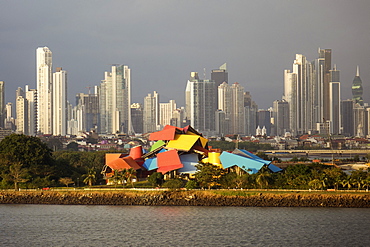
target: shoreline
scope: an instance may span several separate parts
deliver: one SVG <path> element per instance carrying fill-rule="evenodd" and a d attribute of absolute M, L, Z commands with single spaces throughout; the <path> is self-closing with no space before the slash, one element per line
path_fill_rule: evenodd
<path fill-rule="evenodd" d="M 248 193 L 241 195 L 231 192 L 227 195 L 208 191 L 147 191 L 143 192 L 137 191 L 107 191 L 103 192 L 99 191 L 74 191 L 62 192 L 48 191 L 26 192 L 20 191 L 16 192 L 0 191 L 0 204 L 41 204 L 64 205 L 127 205 L 150 206 L 225 206 L 248 207 L 332 207 L 355 208 L 370 208 L 370 194 L 351 194 L 347 193 L 339 194 L 327 194 L 314 192 L 308 193 L 273 193 L 269 192 L 257 193 Z"/>

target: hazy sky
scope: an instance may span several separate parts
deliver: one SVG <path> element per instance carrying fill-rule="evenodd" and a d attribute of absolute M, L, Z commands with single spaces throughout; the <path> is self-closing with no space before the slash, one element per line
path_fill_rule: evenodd
<path fill-rule="evenodd" d="M 283 69 L 292 69 L 292 64 L 296 53 L 303 54 L 311 61 L 317 58 L 317 48 L 332 48 L 332 65 L 337 64 L 337 69 L 341 71 L 342 99 L 351 98 L 351 84 L 356 73 L 356 66 L 360 65 L 360 76 L 363 82 L 365 102 L 370 102 L 370 13 L 370 1 L 313 0 L 296 1 L 280 0 L 263 1 L 201 0 L 166 1 L 162 0 L 78 1 L 65 0 L 61 1 L 36 1 L 0 0 L 0 80 L 5 81 L 6 101 L 14 102 L 15 90 L 28 84 L 31 88 L 35 88 L 35 60 L 36 48 L 40 46 L 48 46 L 53 53 L 53 68 L 61 67 L 68 72 L 68 98 L 75 105 L 75 93 L 88 92 L 86 87 L 100 84 L 105 71 L 110 71 L 110 64 L 125 64 L 131 68 L 132 84 L 132 102 L 143 102 L 143 97 L 155 90 L 160 94 L 160 102 L 167 102 L 171 99 L 175 99 L 181 107 L 184 103 L 184 95 L 185 87 L 191 71 L 198 71 L 202 79 L 204 68 L 209 79 L 211 70 L 217 68 L 224 63 L 228 63 L 229 83 L 238 82 L 248 90 L 260 108 L 269 108 L 274 100 L 281 99 L 283 91 Z"/>

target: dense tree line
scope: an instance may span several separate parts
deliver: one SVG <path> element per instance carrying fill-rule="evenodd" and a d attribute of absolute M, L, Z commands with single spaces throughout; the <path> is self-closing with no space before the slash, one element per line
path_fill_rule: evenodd
<path fill-rule="evenodd" d="M 40 188 L 54 186 L 89 186 L 106 184 L 101 171 L 105 162 L 105 152 L 83 152 L 67 150 L 54 152 L 40 138 L 23 135 L 13 134 L 3 139 L 0 143 L 0 188 Z M 149 177 L 147 183 L 143 186 L 177 188 L 185 187 L 189 189 L 196 188 L 244 188 L 267 189 L 368 189 L 370 182 L 370 172 L 363 170 L 355 171 L 350 174 L 346 174 L 338 167 L 314 163 L 299 164 L 288 166 L 283 172 L 275 173 L 270 173 L 268 169 L 263 168 L 256 174 L 251 175 L 236 167 L 227 169 L 222 169 L 211 164 L 205 164 L 199 163 L 197 167 L 197 171 L 191 181 L 180 178 L 165 181 L 162 174 L 155 172 Z M 115 184 L 125 184 L 129 187 L 133 187 L 136 176 L 136 172 L 132 170 L 116 171 L 113 178 Z M 247 144 L 256 146 L 247 148 L 240 144 L 240 148 L 252 151 L 262 149 L 258 144 Z M 235 148 L 231 146 L 228 148 L 222 147 L 223 150 L 231 150 Z M 210 142 L 211 147 L 222 148 Z M 257 153 L 264 158 L 264 153 Z M 229 142 L 220 142 L 226 144 Z"/>
<path fill-rule="evenodd" d="M 104 182 L 101 171 L 105 161 L 105 152 L 83 152 L 66 150 L 64 151 L 52 151 L 45 142 L 36 137 L 19 134 L 13 134 L 4 138 L 0 143 L 0 188 L 10 188 L 14 186 L 16 190 L 20 186 L 23 188 L 40 188 L 54 186 L 71 186 L 69 185 L 79 186 L 96 184 L 103 184 Z"/>
<path fill-rule="evenodd" d="M 195 175 L 196 187 L 205 188 L 237 188 L 266 189 L 312 189 L 316 190 L 323 189 L 368 189 L 370 182 L 370 173 L 366 170 L 357 170 L 348 174 L 344 172 L 339 168 L 331 165 L 325 165 L 317 163 L 299 164 L 289 166 L 281 172 L 277 173 L 271 173 L 265 166 L 257 173 L 251 175 L 238 169 L 232 168 L 225 170 L 211 164 L 199 164 L 197 173 Z"/>

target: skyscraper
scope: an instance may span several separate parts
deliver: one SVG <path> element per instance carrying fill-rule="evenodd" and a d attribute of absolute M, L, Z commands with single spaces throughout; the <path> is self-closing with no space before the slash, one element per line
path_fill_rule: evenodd
<path fill-rule="evenodd" d="M 359 104 L 362 106 L 364 105 L 362 95 L 363 97 L 363 92 L 362 81 L 360 77 L 359 66 L 357 66 L 357 72 L 355 77 L 353 81 L 352 88 L 352 93 L 354 102 Z"/>
<path fill-rule="evenodd" d="M 352 99 L 347 99 L 349 100 L 343 100 L 341 103 L 341 115 L 342 131 L 340 132 L 346 136 L 354 136 L 355 131 L 354 124 L 354 103 Z"/>
<path fill-rule="evenodd" d="M 340 80 L 339 75 L 340 71 L 336 69 L 336 66 L 334 66 L 333 70 L 330 70 L 330 101 L 330 122 L 331 122 L 330 126 L 331 128 L 330 133 L 333 134 L 339 134 L 340 132 L 340 101 L 341 94 L 340 89 Z"/>
<path fill-rule="evenodd" d="M 4 91 L 5 87 L 4 89 L 5 82 L 4 81 L 0 81 L 0 127 L 3 128 L 4 126 L 4 122 L 6 117 L 5 116 L 5 104 Z"/>
<path fill-rule="evenodd" d="M 225 113 L 225 121 L 229 123 L 224 125 L 229 127 L 228 131 L 223 134 L 244 134 L 245 129 L 245 125 L 244 96 L 244 87 L 239 84 L 240 83 L 235 82 L 234 84 L 230 85 L 225 82 L 218 86 L 218 94 L 219 98 L 218 103 L 218 109 Z"/>
<path fill-rule="evenodd" d="M 166 125 L 171 125 L 171 120 L 176 109 L 176 102 L 175 100 L 171 100 L 167 103 L 159 103 L 160 109 L 160 124 L 162 127 Z"/>
<path fill-rule="evenodd" d="M 52 94 L 53 90 L 52 79 L 52 53 L 48 47 L 39 47 L 36 51 L 36 73 L 37 97 L 38 97 L 37 104 L 37 129 L 40 134 L 52 134 L 53 121 L 52 114 Z"/>
<path fill-rule="evenodd" d="M 37 90 L 35 89 L 29 89 L 28 85 L 26 85 L 25 88 L 25 96 L 27 100 L 28 104 L 28 129 L 29 135 L 33 136 L 37 134 Z"/>
<path fill-rule="evenodd" d="M 64 137 L 67 133 L 67 72 L 58 67 L 53 75 L 53 131 L 53 135 L 57 136 L 59 135 Z"/>
<path fill-rule="evenodd" d="M 82 111 L 82 117 L 81 115 L 82 123 L 82 131 L 90 131 L 94 129 L 98 132 L 100 132 L 100 128 L 99 130 L 100 125 L 99 102 L 99 98 L 97 93 L 92 94 L 90 93 L 88 94 L 80 93 L 76 95 L 76 98 L 77 104 Z"/>
<path fill-rule="evenodd" d="M 244 91 L 244 113 L 245 117 L 244 126 L 244 133 L 247 135 L 254 135 L 256 131 L 257 125 L 257 115 L 258 107 L 257 105 L 252 99 L 250 92 L 246 91 L 245 93 Z"/>
<path fill-rule="evenodd" d="M 155 90 L 152 95 L 150 92 L 144 99 L 143 122 L 143 132 L 146 133 L 154 132 L 158 130 L 159 128 L 159 117 L 160 119 L 159 112 L 160 112 L 159 105 L 159 95 Z"/>
<path fill-rule="evenodd" d="M 308 68 L 309 64 L 307 61 L 306 57 L 301 54 L 296 54 L 296 59 L 293 64 L 293 73 L 297 74 L 296 93 L 297 97 L 296 106 L 296 115 L 295 113 L 296 118 L 295 120 L 297 124 L 297 133 L 300 134 L 307 133 L 312 127 L 312 123 L 311 106 L 312 102 L 310 96 L 310 79 L 308 75 Z"/>
<path fill-rule="evenodd" d="M 16 99 L 16 125 L 17 133 L 22 134 L 28 135 L 29 134 L 28 127 L 28 103 L 26 98 L 21 95 L 19 95 Z"/>
<path fill-rule="evenodd" d="M 331 53 L 332 53 L 331 49 L 320 49 L 319 47 L 318 54 L 319 52 L 319 57 L 322 61 L 321 66 L 320 68 L 316 68 L 319 70 L 319 74 L 321 79 L 322 91 L 323 103 L 322 101 L 323 111 L 323 118 L 326 120 L 330 120 L 330 71 L 332 67 L 331 66 Z"/>
<path fill-rule="evenodd" d="M 111 68 L 111 72 L 105 72 L 105 78 L 100 85 L 99 96 L 101 119 L 101 132 L 104 133 L 114 134 L 119 133 L 125 133 L 132 134 L 131 117 L 131 80 L 129 67 L 124 65 L 113 65 Z"/>
<path fill-rule="evenodd" d="M 276 135 L 280 136 L 284 136 L 286 132 L 290 132 L 289 119 L 289 105 L 287 101 L 283 100 L 275 100 L 273 103 L 273 114 L 275 127 L 276 131 Z"/>
<path fill-rule="evenodd" d="M 215 113 L 217 109 L 217 88 L 213 80 L 203 79 L 199 79 L 197 72 L 192 72 L 190 80 L 188 80 L 186 88 L 186 99 L 187 107 L 186 111 L 188 116 L 190 119 L 190 125 L 200 132 L 206 132 L 210 133 L 215 131 Z"/>
<path fill-rule="evenodd" d="M 131 106 L 131 113 L 132 125 L 135 133 L 143 133 L 143 108 L 142 104 L 138 103 L 133 103 Z"/>
<path fill-rule="evenodd" d="M 220 69 L 215 69 L 211 71 L 211 80 L 215 81 L 216 86 L 218 86 L 224 82 L 228 83 L 228 79 L 227 64 L 225 63 L 218 68 Z"/>

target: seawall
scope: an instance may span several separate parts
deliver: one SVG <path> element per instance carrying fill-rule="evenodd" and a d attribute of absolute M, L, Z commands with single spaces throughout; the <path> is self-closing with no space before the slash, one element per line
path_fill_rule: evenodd
<path fill-rule="evenodd" d="M 370 208 L 370 194 L 336 194 L 304 193 L 289 193 L 283 194 L 263 193 L 259 193 L 244 195 L 222 195 L 205 191 L 163 191 L 141 192 L 128 192 L 124 191 L 116 192 L 55 192 L 51 191 L 33 192 L 8 192 L 0 191 L 0 204 L 44 204 L 67 205 L 131 205 L 154 206 L 229 206 L 252 207 L 336 207 L 359 208 Z"/>

